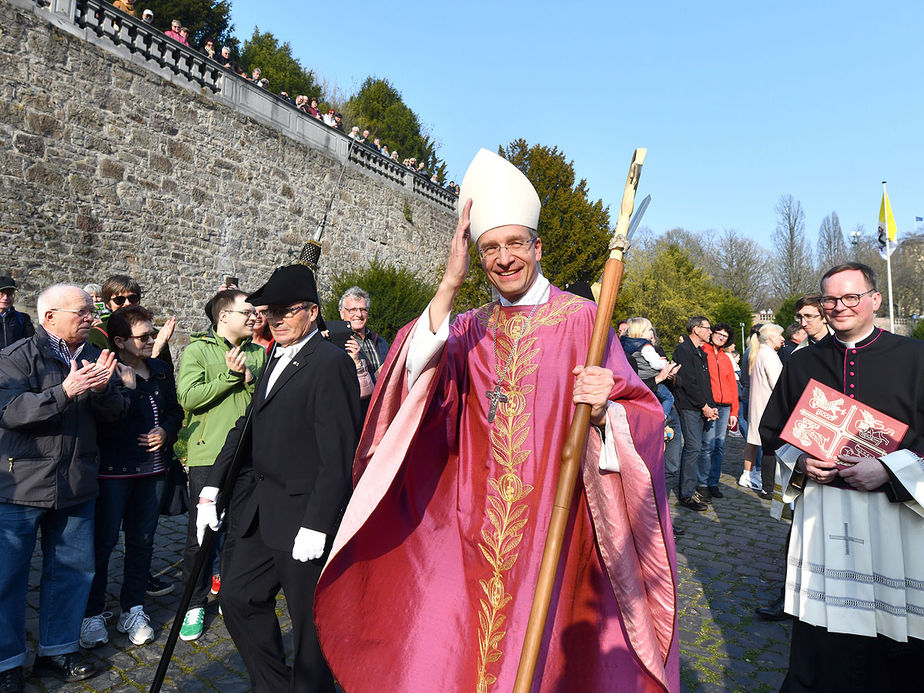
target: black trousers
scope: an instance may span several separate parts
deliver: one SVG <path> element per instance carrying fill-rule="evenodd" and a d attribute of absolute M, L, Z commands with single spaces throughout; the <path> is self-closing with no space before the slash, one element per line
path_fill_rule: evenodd
<path fill-rule="evenodd" d="M 189 513 L 186 543 L 184 551 L 183 570 L 183 579 L 184 585 L 189 581 L 196 555 L 199 550 L 196 528 L 196 506 L 200 492 L 206 484 L 208 475 L 211 470 L 211 466 L 195 466 L 188 468 L 190 504 L 191 508 Z M 212 545 L 212 556 L 207 562 L 196 584 L 190 603 L 189 608 L 205 607 L 208 600 L 214 558 L 221 549 L 219 535 Z M 219 531 L 224 536 L 225 530 L 224 524 Z"/>
<path fill-rule="evenodd" d="M 233 552 L 224 557 L 221 590 L 219 596 L 227 628 L 245 663 L 255 693 L 277 693 L 288 690 L 294 693 L 334 693 L 332 675 L 321 653 L 313 620 L 314 591 L 323 567 L 323 559 L 304 563 L 294 560 L 289 553 L 268 548 L 260 537 L 258 528 L 247 536 L 238 538 Z M 294 659 L 292 668 L 287 665 L 279 623 L 275 612 L 276 598 L 281 588 L 284 592 L 293 629 Z"/>
<path fill-rule="evenodd" d="M 924 661 L 924 641 L 912 638 L 906 643 L 900 643 L 884 636 L 872 637 L 828 632 L 825 628 L 815 626 L 796 620 L 793 624 L 789 669 L 780 691 L 784 693 L 820 692 L 827 693 L 903 693 L 921 689 L 921 666 Z"/>

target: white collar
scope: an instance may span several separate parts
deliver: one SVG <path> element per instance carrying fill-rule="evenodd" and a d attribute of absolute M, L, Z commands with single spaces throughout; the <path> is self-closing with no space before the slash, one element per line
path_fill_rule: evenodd
<path fill-rule="evenodd" d="M 286 347 L 283 347 L 276 344 L 273 354 L 273 358 L 280 358 L 284 356 L 291 360 L 301 349 L 318 331 L 317 328 L 297 342 Z"/>
<path fill-rule="evenodd" d="M 543 303 L 548 300 L 550 292 L 550 281 L 539 272 L 530 289 L 521 297 L 512 302 L 499 295 L 498 297 L 502 306 L 509 307 L 509 306 L 534 305 Z"/>
<path fill-rule="evenodd" d="M 847 348 L 855 348 L 857 344 L 861 342 L 870 337 L 873 333 L 875 329 L 875 325 L 873 325 L 867 333 L 859 339 L 852 342 L 847 342 L 840 339 L 835 334 L 834 337 L 838 342 Z"/>

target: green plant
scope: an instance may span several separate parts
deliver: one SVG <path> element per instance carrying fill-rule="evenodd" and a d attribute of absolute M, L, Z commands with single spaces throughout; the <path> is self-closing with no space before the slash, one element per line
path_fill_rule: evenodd
<path fill-rule="evenodd" d="M 338 301 L 341 295 L 350 287 L 358 286 L 370 294 L 369 326 L 391 343 L 400 328 L 421 314 L 436 291 L 434 285 L 419 278 L 406 269 L 393 267 L 374 260 L 367 268 L 351 271 L 337 277 L 332 284 L 330 297 L 323 304 L 323 315 L 328 319 L 339 319 Z"/>
<path fill-rule="evenodd" d="M 413 224 L 413 218 L 412 209 L 409 200 L 405 197 L 403 211 L 405 219 L 410 223 Z"/>

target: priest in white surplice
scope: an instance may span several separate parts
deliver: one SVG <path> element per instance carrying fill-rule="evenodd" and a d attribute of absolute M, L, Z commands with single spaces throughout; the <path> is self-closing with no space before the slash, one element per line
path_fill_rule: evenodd
<path fill-rule="evenodd" d="M 846 468 L 811 458 L 786 443 L 777 450 L 782 476 L 782 502 L 796 501 L 787 564 L 785 611 L 795 616 L 789 670 L 781 691 L 904 691 L 924 689 L 924 457 L 924 342 L 894 335 L 873 326 L 875 314 L 882 302 L 873 270 L 863 264 L 847 263 L 830 269 L 821 281 L 821 307 L 834 334 L 793 354 L 774 390 L 759 429 L 766 450 L 779 446 L 778 437 L 810 377 L 909 425 L 898 451 L 877 459 L 843 458 L 856 466 Z"/>

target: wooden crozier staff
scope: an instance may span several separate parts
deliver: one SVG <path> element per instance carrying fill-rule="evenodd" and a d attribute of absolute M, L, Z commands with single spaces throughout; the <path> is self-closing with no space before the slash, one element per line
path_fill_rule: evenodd
<path fill-rule="evenodd" d="M 558 566 L 575 486 L 588 433 L 591 410 L 590 404 L 580 403 L 575 406 L 575 413 L 562 452 L 561 469 L 535 593 L 519 662 L 513 693 L 528 693 L 531 689 Z M 600 295 L 591 339 L 585 366 L 600 366 L 606 346 L 614 309 L 624 270 L 623 255 L 627 246 L 627 234 L 642 167 L 647 150 L 640 148 L 635 150 L 630 167 L 615 231 L 610 244 L 610 255 L 605 265 Z"/>

